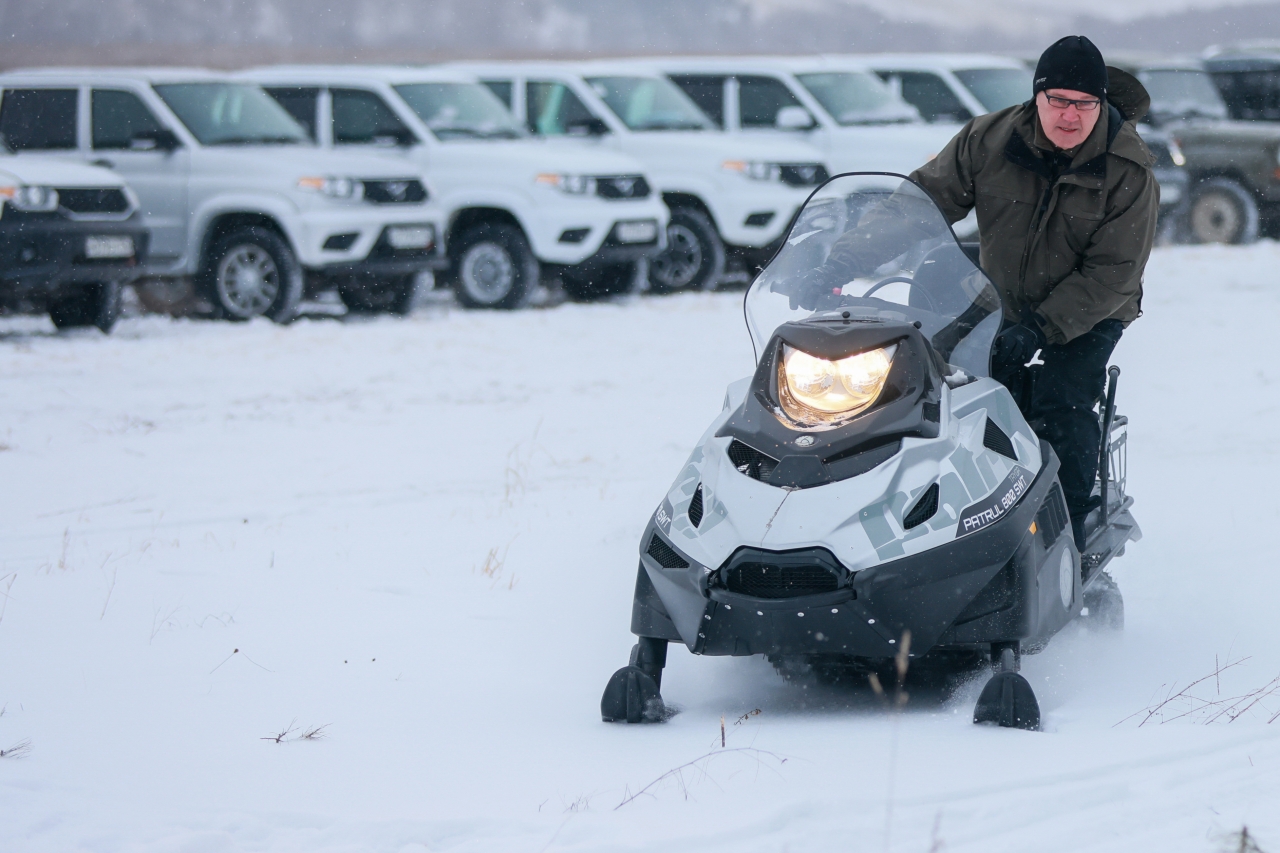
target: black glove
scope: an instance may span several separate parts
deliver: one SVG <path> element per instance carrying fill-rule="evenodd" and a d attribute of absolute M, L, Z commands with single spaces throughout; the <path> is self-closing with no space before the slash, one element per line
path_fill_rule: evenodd
<path fill-rule="evenodd" d="M 1037 321 L 1033 319 L 1026 324 L 1011 325 L 999 333 L 995 339 L 994 350 L 995 362 L 1009 366 L 1021 366 L 1030 361 L 1036 352 L 1047 345 L 1047 340 Z"/>
<path fill-rule="evenodd" d="M 841 298 L 832 284 L 833 277 L 819 269 L 813 269 L 805 272 L 786 283 L 786 287 L 791 310 L 803 309 L 813 311 L 838 307 Z"/>

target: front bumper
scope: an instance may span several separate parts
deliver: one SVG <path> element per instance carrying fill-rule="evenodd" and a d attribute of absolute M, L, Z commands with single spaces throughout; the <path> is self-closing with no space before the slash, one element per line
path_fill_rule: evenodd
<path fill-rule="evenodd" d="M 1064 614 L 1038 606 L 1038 570 L 1052 562 L 1070 535 L 1069 525 L 1051 542 L 1041 542 L 1028 531 L 1056 481 L 1057 459 L 1044 445 L 1044 466 L 1017 504 L 999 520 L 946 545 L 876 565 L 852 574 L 846 587 L 828 593 L 780 599 L 756 598 L 716 587 L 717 567 L 703 567 L 662 539 L 689 567 L 665 569 L 654 556 L 642 552 L 630 630 L 638 635 L 682 641 L 696 655 L 794 655 L 833 654 L 880 659 L 894 656 L 904 632 L 910 631 L 912 653 L 921 656 L 937 645 L 973 647 L 994 641 L 1046 638 L 1059 628 Z M 1009 606 L 956 625 L 1005 570 L 1013 571 Z M 652 520 L 642 542 L 663 534 Z M 1078 588 L 1073 600 L 1078 611 Z"/>
<path fill-rule="evenodd" d="M 136 217 L 123 222 L 67 220 L 57 213 L 34 214 L 5 210 L 0 220 L 0 283 L 4 292 L 0 297 L 5 302 L 53 298 L 69 287 L 106 280 L 126 282 L 138 276 L 147 251 L 149 232 L 138 223 Z M 119 254 L 127 247 L 127 241 L 132 241 L 132 254 L 126 257 Z M 92 256 L 106 249 L 109 256 Z"/>
<path fill-rule="evenodd" d="M 735 176 L 729 176 L 745 186 L 722 187 L 715 197 L 706 199 L 723 241 L 731 247 L 766 250 L 784 237 L 795 213 L 804 203 L 816 187 L 794 187 L 779 183 L 755 182 Z"/>
<path fill-rule="evenodd" d="M 444 216 L 434 204 L 375 205 L 362 203 L 350 205 L 327 205 L 303 211 L 298 233 L 292 235 L 301 264 L 307 269 L 324 273 L 344 274 L 365 272 L 385 274 L 408 273 L 444 267 L 447 263 L 444 252 Z M 406 232 L 430 230 L 430 244 L 401 248 L 392 237 L 398 231 Z"/>
<path fill-rule="evenodd" d="M 521 223 L 536 257 L 543 263 L 569 267 L 595 261 L 601 253 L 615 255 L 611 263 L 653 255 L 665 249 L 667 224 L 669 212 L 656 193 L 642 199 L 605 200 L 594 197 L 562 198 L 557 190 L 543 189 L 544 195 L 557 194 L 521 216 Z M 629 223 L 653 223 L 657 241 L 624 241 L 617 239 L 619 227 Z"/>

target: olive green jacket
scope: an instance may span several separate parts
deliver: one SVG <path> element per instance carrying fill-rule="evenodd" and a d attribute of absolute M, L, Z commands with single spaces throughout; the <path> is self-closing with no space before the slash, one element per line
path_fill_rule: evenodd
<path fill-rule="evenodd" d="M 1149 100 L 1139 82 L 1113 68 L 1113 75 L 1122 75 L 1092 134 L 1078 148 L 1069 166 L 1050 184 L 1051 169 L 1038 152 L 1054 150 L 1040 129 L 1034 101 L 972 119 L 935 159 L 909 176 L 928 191 L 949 221 L 955 223 L 976 208 L 981 244 L 981 266 L 1001 291 L 1007 318 L 1023 319 L 1029 309 L 1040 314 L 1049 343 L 1065 343 L 1090 330 L 1097 322 L 1112 317 L 1127 324 L 1140 315 L 1143 274 L 1154 240 L 1160 193 L 1151 169 L 1155 160 L 1131 124 L 1145 113 Z"/>

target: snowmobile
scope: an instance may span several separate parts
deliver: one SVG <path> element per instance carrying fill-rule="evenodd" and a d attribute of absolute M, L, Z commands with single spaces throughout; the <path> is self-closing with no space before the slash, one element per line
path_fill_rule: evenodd
<path fill-rule="evenodd" d="M 705 433 L 643 531 L 630 627 L 637 638 L 629 664 L 610 677 L 600 705 L 604 721 L 652 722 L 669 716 L 660 690 L 669 642 L 681 642 L 695 655 L 766 655 L 780 670 L 800 664 L 818 673 L 885 673 L 907 643 L 909 664 L 993 669 L 975 708 L 974 722 L 1038 730 L 1041 715 L 1032 687 L 1019 672 L 1022 655 L 1037 653 L 1072 620 L 1081 616 L 1115 628 L 1123 623 L 1123 601 L 1106 568 L 1140 534 L 1125 487 L 1127 419 L 1115 415 L 1116 366 L 1096 409 L 1103 438 L 1093 512 L 1086 520 L 1084 553 L 1077 549 L 1053 450 L 1025 420 L 1009 390 L 990 376 L 992 347 L 1004 315 L 999 290 L 979 267 L 976 247 L 962 245 L 925 190 L 899 174 L 852 173 L 836 176 L 814 192 L 797 215 L 780 249 L 745 294 L 744 314 L 757 356 L 755 373 L 728 386 L 722 411 Z M 826 262 L 835 247 L 879 246 L 878 266 L 851 280 Z"/>

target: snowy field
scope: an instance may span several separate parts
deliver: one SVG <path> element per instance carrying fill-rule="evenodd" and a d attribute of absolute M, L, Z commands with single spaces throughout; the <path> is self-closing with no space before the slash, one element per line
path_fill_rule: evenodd
<path fill-rule="evenodd" d="M 504 314 L 425 307 L 406 320 L 304 320 L 289 328 L 140 318 L 123 321 L 114 335 L 56 334 L 44 318 L 0 319 L 0 750 L 19 749 L 0 759 L 0 850 L 48 851 L 687 851 L 1211 851 L 1243 848 L 1230 836 L 1246 825 L 1262 850 L 1280 852 L 1280 718 L 1280 694 L 1236 716 L 1213 714 L 1280 675 L 1280 560 L 1277 556 L 1280 394 L 1280 247 L 1159 249 L 1148 271 L 1146 313 L 1120 343 L 1120 409 L 1131 416 L 1130 488 L 1146 538 L 1113 565 L 1127 602 L 1127 632 L 1108 638 L 1070 628 L 1024 667 L 1046 714 L 1044 733 L 978 728 L 969 722 L 977 684 L 947 703 L 912 702 L 897 716 L 866 696 L 789 686 L 761 659 L 696 658 L 673 645 L 663 693 L 683 711 L 664 726 L 603 725 L 597 709 L 605 679 L 628 657 L 630 600 L 641 530 L 732 381 L 753 368 L 738 294 L 692 295 Z M 1245 660 L 1151 716 L 1143 710 L 1235 659 Z"/>

